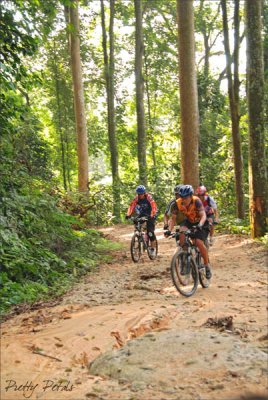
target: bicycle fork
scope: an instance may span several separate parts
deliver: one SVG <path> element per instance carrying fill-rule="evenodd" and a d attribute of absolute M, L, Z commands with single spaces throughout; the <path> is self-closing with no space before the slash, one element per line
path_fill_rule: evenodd
<path fill-rule="evenodd" d="M 183 275 L 187 275 L 190 273 L 191 263 L 191 251 L 189 247 L 187 249 L 183 249 L 183 252 L 181 253 L 180 260 L 180 273 Z"/>

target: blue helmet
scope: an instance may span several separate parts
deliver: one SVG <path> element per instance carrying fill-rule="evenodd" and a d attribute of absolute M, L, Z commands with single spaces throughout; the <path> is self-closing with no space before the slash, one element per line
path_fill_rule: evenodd
<path fill-rule="evenodd" d="M 190 196 L 194 193 L 193 187 L 190 185 L 182 185 L 179 191 L 179 196 L 183 198 Z"/>
<path fill-rule="evenodd" d="M 139 185 L 138 187 L 137 185 L 136 192 L 138 194 L 142 194 L 146 193 L 146 189 L 143 185 Z"/>

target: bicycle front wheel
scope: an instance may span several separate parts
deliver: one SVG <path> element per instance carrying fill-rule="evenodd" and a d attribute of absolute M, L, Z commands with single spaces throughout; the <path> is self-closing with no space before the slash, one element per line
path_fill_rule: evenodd
<path fill-rule="evenodd" d="M 179 250 L 181 251 L 176 252 L 173 257 L 171 263 L 171 272 L 172 280 L 175 286 L 179 293 L 186 297 L 192 296 L 195 292 L 198 286 L 198 270 L 196 264 L 193 259 L 192 256 L 183 251 Z"/>
<path fill-rule="evenodd" d="M 198 268 L 199 278 L 200 283 L 203 288 L 208 288 L 210 283 L 210 280 L 206 278 L 206 270 L 205 270 L 203 258 L 202 258 L 200 253 L 198 252 L 196 260 Z"/>
<path fill-rule="evenodd" d="M 132 238 L 131 243 L 130 249 L 131 255 L 133 262 L 137 262 L 140 260 L 141 254 L 141 244 L 139 236 L 135 234 Z"/>

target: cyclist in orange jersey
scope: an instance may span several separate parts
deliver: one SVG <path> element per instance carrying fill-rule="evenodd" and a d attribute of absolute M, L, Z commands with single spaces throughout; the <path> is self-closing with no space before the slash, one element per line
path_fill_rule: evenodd
<path fill-rule="evenodd" d="M 196 243 L 196 245 L 199 249 L 202 257 L 204 261 L 204 265 L 206 270 L 206 278 L 210 279 L 212 275 L 211 270 L 209 263 L 208 251 L 204 243 L 208 237 L 209 231 L 209 222 L 208 222 L 205 210 L 201 201 L 197 196 L 193 196 L 194 191 L 192 185 L 182 185 L 179 191 L 180 198 L 176 200 L 177 205 L 179 210 L 184 214 L 186 218 L 181 225 L 181 231 L 196 227 L 197 230 L 194 235 Z M 180 245 L 183 246 L 184 240 L 184 236 L 182 233 L 180 236 Z"/>

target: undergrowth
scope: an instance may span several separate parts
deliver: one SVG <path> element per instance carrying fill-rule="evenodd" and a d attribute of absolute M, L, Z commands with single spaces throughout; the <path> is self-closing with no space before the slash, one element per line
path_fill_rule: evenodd
<path fill-rule="evenodd" d="M 79 219 L 60 210 L 57 206 L 58 198 L 49 194 L 48 190 L 45 190 L 40 182 L 32 180 L 18 188 L 14 182 L 1 186 L 0 199 L 1 204 L 0 213 L 0 263 L 1 267 L 0 278 L 1 313 L 5 313 L 14 305 L 22 303 L 30 303 L 60 295 L 66 291 L 71 285 L 83 275 L 94 269 L 99 261 L 109 258 L 108 252 L 120 246 L 104 239 L 100 233 L 91 229 L 87 229 Z"/>
<path fill-rule="evenodd" d="M 249 221 L 246 219 L 243 220 L 235 218 L 229 215 L 225 215 L 220 217 L 220 224 L 216 225 L 215 224 L 215 229 L 217 232 L 235 234 L 249 235 L 250 233 L 250 228 Z"/>

